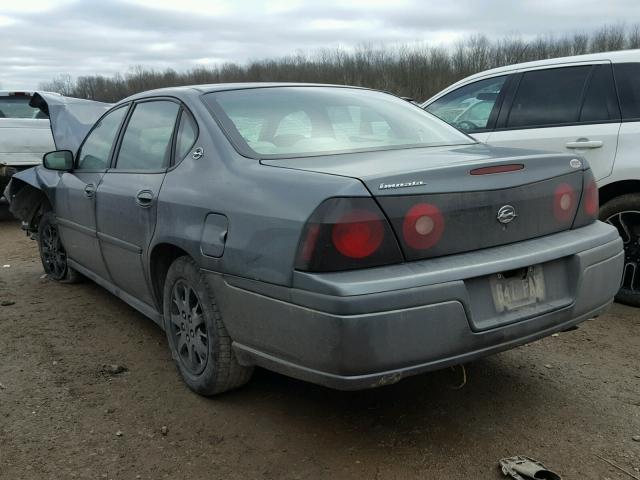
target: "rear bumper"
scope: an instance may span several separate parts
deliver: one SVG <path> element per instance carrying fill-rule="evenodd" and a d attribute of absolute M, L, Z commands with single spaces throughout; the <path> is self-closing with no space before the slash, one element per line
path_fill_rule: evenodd
<path fill-rule="evenodd" d="M 240 363 L 260 366 L 305 380 L 344 390 L 375 387 L 399 381 L 402 377 L 461 363 L 527 343 L 567 328 L 602 312 L 612 300 L 619 287 L 623 261 L 622 241 L 613 227 L 598 222 L 583 228 L 516 244 L 466 254 L 361 271 L 321 274 L 295 273 L 294 288 L 286 288 L 210 273 L 224 321 L 234 342 L 235 351 Z M 542 304 L 507 314 L 497 314 L 487 286 L 489 276 L 500 272 L 542 263 L 550 299 Z"/>

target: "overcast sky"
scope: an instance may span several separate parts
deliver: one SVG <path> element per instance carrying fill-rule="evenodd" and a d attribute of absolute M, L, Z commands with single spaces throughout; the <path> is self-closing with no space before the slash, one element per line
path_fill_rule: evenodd
<path fill-rule="evenodd" d="M 461 37 L 481 32 L 492 38 L 514 34 L 529 36 L 593 31 L 605 24 L 624 23 L 628 26 L 640 22 L 640 0 L 268 0 L 83 0 L 0 0 L 0 87 L 6 89 L 30 89 L 62 73 L 78 75 L 124 73 L 136 64 L 163 69 L 169 67 L 179 70 L 229 61 L 244 62 L 248 60 L 292 54 L 300 50 L 309 52 L 326 47 L 351 47 L 361 44 L 428 42 L 451 44 Z"/>

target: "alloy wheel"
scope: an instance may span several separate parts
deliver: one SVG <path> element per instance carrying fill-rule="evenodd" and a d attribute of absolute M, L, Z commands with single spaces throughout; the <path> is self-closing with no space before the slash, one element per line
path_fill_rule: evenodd
<path fill-rule="evenodd" d="M 640 211 L 630 210 L 626 210 L 615 214 L 607 218 L 606 222 L 616 227 L 623 241 L 625 257 L 621 289 L 633 293 L 640 293 Z"/>
<path fill-rule="evenodd" d="M 170 325 L 172 338 L 181 363 L 188 372 L 193 375 L 199 375 L 206 367 L 209 355 L 208 336 L 205 320 L 200 300 L 196 291 L 183 279 L 176 281 L 172 289 L 170 316 Z"/>
<path fill-rule="evenodd" d="M 47 272 L 52 275 L 57 279 L 61 279 L 65 274 L 67 267 L 67 258 L 66 253 L 62 245 L 57 227 L 48 223 L 41 233 L 41 250 L 42 256 Z"/>

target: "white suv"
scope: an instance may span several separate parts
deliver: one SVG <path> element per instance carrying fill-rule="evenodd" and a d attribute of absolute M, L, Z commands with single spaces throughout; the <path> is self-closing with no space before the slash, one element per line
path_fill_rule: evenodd
<path fill-rule="evenodd" d="M 42 163 L 43 154 L 56 149 L 55 148 L 48 117 L 42 113 L 39 109 L 29 106 L 32 94 L 28 92 L 0 91 L 0 198 L 11 176 L 16 172 Z"/>
<path fill-rule="evenodd" d="M 588 160 L 598 183 L 601 203 L 600 217 L 618 228 L 625 244 L 625 269 L 622 287 L 617 297 L 619 301 L 640 307 L 640 49 L 569 57 L 518 64 L 485 71 L 463 79 L 426 101 L 421 107 L 481 141 L 497 146 L 530 148 L 558 151 L 574 151 Z"/>

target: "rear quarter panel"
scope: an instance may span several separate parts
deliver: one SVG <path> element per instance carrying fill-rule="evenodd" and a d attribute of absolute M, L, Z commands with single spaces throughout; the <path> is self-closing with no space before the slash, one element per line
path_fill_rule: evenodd
<path fill-rule="evenodd" d="M 324 199 L 334 196 L 370 196 L 362 182 L 351 178 L 261 165 L 257 160 L 242 157 L 234 150 L 198 98 L 194 101 L 184 98 L 200 126 L 200 133 L 194 147 L 203 147 L 204 156 L 196 160 L 189 155 L 174 169 L 167 173 L 158 198 L 158 219 L 152 246 L 167 243 L 178 246 L 187 252 L 205 269 L 281 285 L 291 285 L 296 251 L 302 228 L 313 211 Z M 205 219 L 211 213 L 223 215 L 228 218 L 228 231 L 223 255 L 219 258 L 203 254 L 201 242 Z"/>

